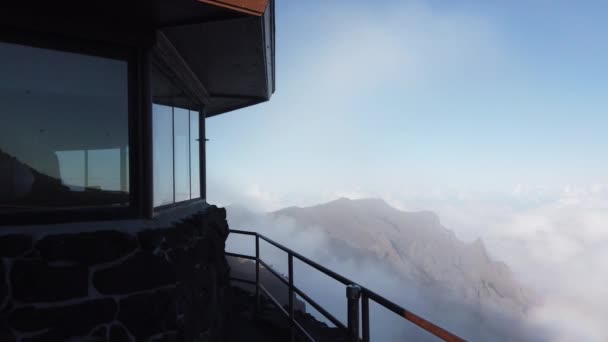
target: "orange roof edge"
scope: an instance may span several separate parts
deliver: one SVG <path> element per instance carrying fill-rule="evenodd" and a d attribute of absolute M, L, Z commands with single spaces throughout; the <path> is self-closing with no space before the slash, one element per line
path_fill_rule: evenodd
<path fill-rule="evenodd" d="M 209 4 L 226 8 L 236 11 L 253 15 L 259 16 L 263 15 L 268 5 L 269 0 L 198 0 L 198 1 Z"/>

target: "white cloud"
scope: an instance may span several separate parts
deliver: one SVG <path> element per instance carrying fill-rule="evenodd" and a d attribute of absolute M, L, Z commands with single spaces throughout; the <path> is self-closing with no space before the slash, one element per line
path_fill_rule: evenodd
<path fill-rule="evenodd" d="M 590 186 L 568 186 L 548 197 L 548 191 L 529 188 L 524 191 L 507 192 L 500 196 L 492 196 L 471 192 L 463 194 L 463 190 L 443 191 L 424 197 L 413 193 L 409 196 L 375 192 L 360 187 L 322 192 L 316 198 L 310 197 L 300 205 L 313 205 L 339 197 L 358 198 L 374 197 L 383 198 L 397 209 L 428 209 L 438 213 L 443 225 L 452 230 L 462 239 L 472 241 L 481 236 L 491 257 L 507 263 L 522 282 L 537 291 L 544 300 L 529 315 L 530 322 L 538 326 L 550 328 L 556 341 L 608 341 L 608 327 L 604 325 L 608 313 L 608 256 L 608 187 L 598 184 Z M 294 205 L 293 201 L 282 202 L 278 197 L 258 186 L 251 186 L 248 193 L 250 199 L 278 206 Z M 292 227 L 284 231 L 286 244 L 298 240 Z M 323 246 L 322 240 L 315 240 L 316 246 Z M 290 227 L 288 222 L 282 222 L 283 226 Z M 437 197 L 440 192 L 445 197 Z"/>
<path fill-rule="evenodd" d="M 445 226 L 455 230 L 458 235 L 470 238 L 481 235 L 492 257 L 505 261 L 527 285 L 537 290 L 545 301 L 530 314 L 534 324 L 552 328 L 556 341 L 608 341 L 608 329 L 605 325 L 605 319 L 608 315 L 608 267 L 608 196 L 600 184 L 589 187 L 566 186 L 553 200 L 541 205 L 521 208 L 488 201 L 465 201 L 459 204 L 441 205 L 429 209 L 438 211 Z M 516 194 L 514 203 L 525 202 L 525 190 Z M 533 192 L 528 192 L 528 196 L 534 196 Z"/>

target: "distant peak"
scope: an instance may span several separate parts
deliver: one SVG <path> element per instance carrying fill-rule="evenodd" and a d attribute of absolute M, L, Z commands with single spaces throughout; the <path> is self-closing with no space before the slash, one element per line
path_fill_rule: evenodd
<path fill-rule="evenodd" d="M 332 201 L 328 203 L 335 202 L 348 202 L 359 203 L 370 204 L 374 203 L 389 206 L 387 202 L 384 200 L 380 198 L 371 197 L 369 198 L 360 198 L 352 199 L 345 197 L 339 197 L 339 198 L 333 201 Z"/>
<path fill-rule="evenodd" d="M 339 198 L 333 201 L 329 201 L 332 202 L 348 202 L 352 201 L 352 199 L 345 197 L 339 197 Z"/>
<path fill-rule="evenodd" d="M 283 208 L 272 213 L 282 213 L 299 210 L 308 210 L 318 208 L 329 208 L 334 207 L 347 209 L 348 208 L 352 209 L 373 208 L 376 210 L 396 209 L 391 206 L 384 200 L 380 198 L 362 198 L 352 199 L 345 197 L 340 197 L 336 199 L 328 202 L 327 202 L 305 207 L 300 207 L 294 206 Z"/>
<path fill-rule="evenodd" d="M 471 244 L 470 242 L 470 246 L 474 249 L 473 250 L 485 256 L 487 256 L 487 254 L 484 242 L 483 241 L 481 238 L 476 238 Z"/>

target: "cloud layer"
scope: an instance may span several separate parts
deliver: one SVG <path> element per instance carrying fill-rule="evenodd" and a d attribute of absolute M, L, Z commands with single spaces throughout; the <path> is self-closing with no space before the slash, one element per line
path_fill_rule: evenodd
<path fill-rule="evenodd" d="M 517 187 L 510 192 L 501 194 L 491 193 L 486 194 L 443 191 L 423 198 L 391 196 L 389 203 L 400 209 L 426 209 L 438 213 L 443 225 L 454 231 L 459 238 L 469 241 L 482 238 L 490 256 L 507 263 L 521 282 L 538 293 L 541 301 L 528 316 L 530 324 L 550 331 L 553 341 L 605 341 L 608 337 L 608 329 L 605 325 L 605 319 L 608 315 L 608 256 L 608 186 L 595 185 L 588 187 L 565 186 L 560 191 L 551 191 Z M 327 256 L 323 235 L 301 237 L 302 232 L 288 220 L 273 223 L 268 228 L 268 222 L 253 223 L 253 227 L 273 235 L 280 241 L 304 253 L 317 255 L 322 263 Z M 246 196 L 236 200 L 242 203 L 261 203 L 260 207 L 272 208 L 276 205 L 288 205 L 258 187 L 251 187 L 257 190 L 246 192 Z M 348 196 L 352 198 L 379 197 L 383 195 L 359 189 L 348 191 L 335 191 L 336 195 Z M 317 197 L 319 204 L 332 194 L 322 193 Z M 336 265 L 348 273 L 349 266 Z M 351 271 L 356 274 L 357 266 L 352 264 Z"/>

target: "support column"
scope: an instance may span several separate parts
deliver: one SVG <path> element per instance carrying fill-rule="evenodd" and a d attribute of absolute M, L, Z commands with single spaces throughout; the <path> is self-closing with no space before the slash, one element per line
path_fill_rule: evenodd
<path fill-rule="evenodd" d="M 206 195 L 206 140 L 207 142 L 206 135 L 205 126 L 206 110 L 203 105 L 199 113 L 199 160 L 200 168 L 199 166 L 200 176 L 200 197 L 206 200 L 207 196 Z"/>
<path fill-rule="evenodd" d="M 149 48 L 141 49 L 138 54 L 138 73 L 137 77 L 139 86 L 139 114 L 140 120 L 139 127 L 141 140 L 137 141 L 141 154 L 137 157 L 138 167 L 134 168 L 131 162 L 131 170 L 138 170 L 140 173 L 130 174 L 132 187 L 137 186 L 136 190 L 139 194 L 141 212 L 148 218 L 153 217 L 153 137 L 152 110 L 152 96 L 150 72 L 151 58 L 151 45 Z M 134 150 L 130 157 L 134 157 Z"/>
<path fill-rule="evenodd" d="M 359 342 L 359 303 L 361 292 L 361 287 L 357 285 L 353 284 L 346 287 L 346 291 L 347 299 L 347 316 L 348 342 Z"/>

